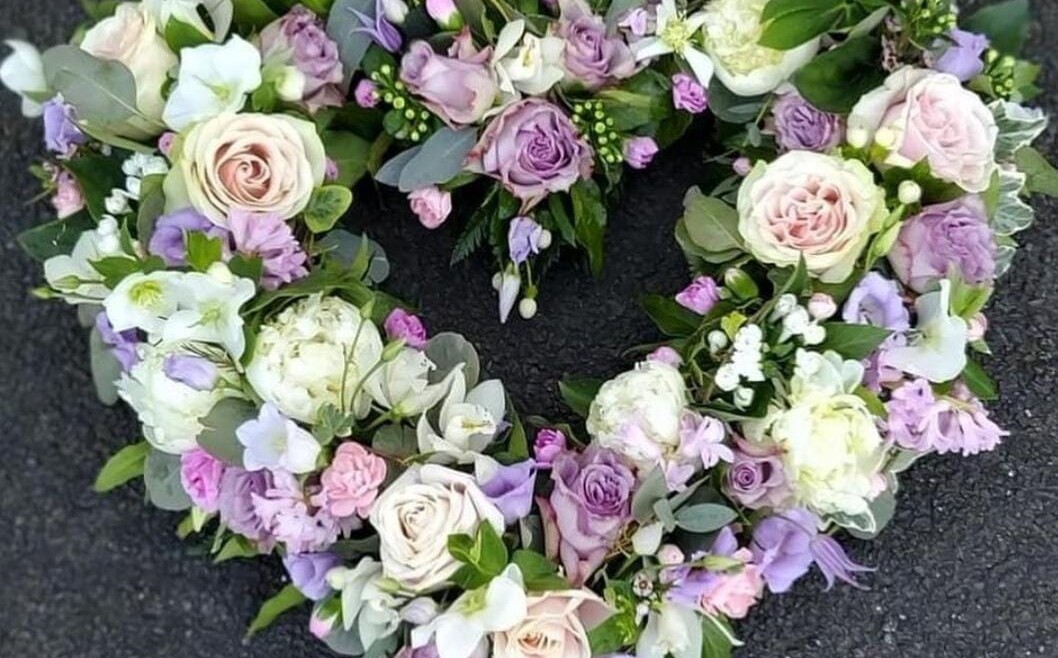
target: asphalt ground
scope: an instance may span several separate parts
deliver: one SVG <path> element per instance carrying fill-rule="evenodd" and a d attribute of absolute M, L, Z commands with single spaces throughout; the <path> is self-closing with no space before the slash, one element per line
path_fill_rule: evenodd
<path fill-rule="evenodd" d="M 0 658 L 206 658 L 303 658 L 328 654 L 306 631 L 307 612 L 293 613 L 246 645 L 241 635 L 262 600 L 281 586 L 281 570 L 275 560 L 232 561 L 218 566 L 173 534 L 178 517 L 150 508 L 134 487 L 97 497 L 89 487 L 105 458 L 139 435 L 128 410 L 100 406 L 93 396 L 84 335 L 71 308 L 32 299 L 27 291 L 41 282 L 41 268 L 18 251 L 15 234 L 47 218 L 44 204 L 27 204 L 38 188 L 25 168 L 42 154 L 39 125 L 23 120 L 12 95 L 0 96 L 0 469 Z M 1043 202 L 1037 226 L 1022 236 L 1023 247 L 991 306 L 989 341 L 996 355 L 987 364 L 1004 393 L 993 414 L 1013 434 L 997 452 L 971 458 L 943 457 L 924 460 L 903 478 L 898 515 L 881 538 L 872 543 L 846 541 L 856 560 L 877 567 L 865 592 L 842 586 L 824 593 L 822 579 L 809 577 L 787 595 L 768 598 L 738 630 L 747 644 L 738 658 L 969 658 L 1058 657 L 1058 426 L 1056 348 L 1058 314 L 1058 229 L 1055 204 Z M 702 133 L 694 133 L 649 170 L 632 176 L 610 228 L 604 277 L 594 280 L 576 259 L 562 262 L 548 277 L 537 319 L 501 327 L 496 320 L 489 259 L 482 258 L 451 268 L 447 259 L 458 232 L 452 226 L 430 233 L 415 223 L 399 199 L 363 186 L 351 223 L 383 244 L 395 268 L 387 289 L 417 304 L 431 331 L 459 330 L 479 346 L 487 372 L 503 379 L 521 410 L 557 417 L 565 414 L 554 390 L 564 374 L 611 376 L 629 364 L 625 349 L 655 337 L 636 300 L 646 292 L 674 292 L 686 281 L 686 268 L 671 236 L 683 191 L 701 177 Z M 72 0 L 2 0 L 0 34 L 25 37 L 45 46 L 63 41 L 82 17 Z M 1054 113 L 1058 57 L 1049 36 L 1058 28 L 1058 1 L 1035 0 L 1032 55 L 1046 63 L 1044 105 Z M 1058 156 L 1053 129 L 1042 139 L 1041 150 Z"/>

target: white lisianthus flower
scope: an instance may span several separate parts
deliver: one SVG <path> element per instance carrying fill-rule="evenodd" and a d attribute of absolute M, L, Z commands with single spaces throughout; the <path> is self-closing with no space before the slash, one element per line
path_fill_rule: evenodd
<path fill-rule="evenodd" d="M 885 461 L 885 446 L 876 426 L 875 418 L 862 398 L 853 393 L 863 378 L 863 366 L 856 361 L 844 360 L 836 353 L 821 354 L 801 349 L 797 351 L 795 372 L 790 385 L 790 392 L 780 406 L 773 408 L 764 420 L 742 423 L 747 438 L 756 443 L 770 444 L 779 449 L 783 464 L 783 470 L 797 503 L 809 508 L 821 516 L 836 515 L 855 517 L 868 513 L 869 503 L 877 493 L 876 478 Z"/>
<path fill-rule="evenodd" d="M 225 264 L 213 263 L 206 274 L 194 272 L 184 274 L 177 290 L 178 310 L 170 315 L 164 326 L 163 339 L 167 341 L 193 340 L 218 344 L 224 347 L 237 362 L 245 351 L 244 321 L 240 312 L 241 307 L 255 296 L 256 284 L 250 279 L 234 276 Z"/>
<path fill-rule="evenodd" d="M 488 634 L 502 633 L 514 628 L 525 619 L 528 611 L 528 601 L 524 588 L 522 575 L 518 567 L 512 564 L 482 588 L 465 592 L 453 602 L 449 609 L 424 626 L 412 629 L 412 646 L 418 648 L 427 645 L 432 635 L 440 658 L 471 658 L 485 642 Z"/>
<path fill-rule="evenodd" d="M 261 65 L 262 61 L 261 54 L 256 47 L 236 35 L 223 45 L 207 44 L 182 50 L 180 70 L 176 86 L 169 98 L 164 111 L 164 120 L 171 129 L 181 132 L 193 124 L 226 113 L 236 113 L 243 109 L 249 94 L 262 85 Z"/>
<path fill-rule="evenodd" d="M 586 427 L 595 442 L 628 458 L 642 470 L 650 470 L 678 449 L 680 442 L 680 426 L 681 416 L 689 401 L 685 382 L 677 368 L 659 361 L 643 361 L 634 368 L 603 384 L 592 403 Z"/>
<path fill-rule="evenodd" d="M 398 583 L 402 590 L 414 593 L 433 591 L 444 585 L 462 565 L 448 552 L 447 539 L 452 534 L 475 534 L 480 523 L 488 523 L 500 534 L 504 529 L 504 516 L 479 488 L 472 476 L 437 465 L 413 465 L 383 491 L 376 501 L 370 515 L 370 522 L 377 532 L 380 540 L 380 553 L 384 574 Z"/>
<path fill-rule="evenodd" d="M 437 463 L 455 463 L 466 464 L 474 462 L 495 438 L 506 412 L 506 399 L 503 384 L 498 380 L 491 380 L 480 383 L 472 391 L 466 392 L 466 381 L 461 368 L 455 368 L 449 376 L 451 382 L 448 394 L 439 411 L 438 422 L 439 431 L 435 430 L 426 413 L 420 417 L 417 428 L 418 451 L 423 454 L 431 454 L 430 461 Z"/>
<path fill-rule="evenodd" d="M 285 471 L 296 474 L 311 473 L 316 467 L 317 459 L 321 451 L 321 446 L 312 434 L 281 414 L 275 406 L 266 402 L 260 410 L 258 417 L 246 421 L 236 429 L 236 437 L 244 447 L 243 464 L 248 471 L 265 469 Z"/>
<path fill-rule="evenodd" d="M 525 21 L 518 19 L 504 26 L 497 38 L 497 45 L 492 57 L 493 67 L 497 75 L 499 87 L 504 93 L 514 96 L 519 92 L 533 96 L 542 95 L 564 78 L 565 73 L 562 65 L 565 43 L 561 38 L 548 36 L 540 37 L 525 32 Z"/>
<path fill-rule="evenodd" d="M 131 329 L 140 329 L 154 336 L 160 336 L 166 326 L 166 319 L 176 313 L 184 290 L 184 281 L 188 273 L 161 270 L 150 273 L 134 273 L 125 277 L 103 301 L 107 316 L 116 332 Z"/>
<path fill-rule="evenodd" d="M 705 50 L 716 67 L 715 74 L 730 91 L 739 96 L 756 96 L 773 91 L 813 58 L 819 47 L 819 37 L 787 51 L 782 51 L 758 45 L 764 29 L 760 18 L 769 0 L 712 0 L 701 10 L 705 17 L 703 29 Z"/>
<path fill-rule="evenodd" d="M 162 92 L 170 70 L 177 66 L 178 60 L 159 31 L 158 23 L 145 6 L 137 2 L 124 2 L 117 6 L 113 15 L 100 21 L 87 31 L 81 43 L 81 48 L 89 54 L 101 59 L 118 61 L 130 70 L 136 82 L 137 108 L 143 117 L 131 120 L 129 130 L 122 130 L 120 134 L 130 137 L 159 134 L 165 128 L 161 121 L 165 103 Z"/>
<path fill-rule="evenodd" d="M 314 295 L 288 307 L 277 316 L 262 326 L 257 337 L 253 357 L 246 370 L 247 379 L 262 399 L 273 404 L 284 414 L 296 420 L 310 424 L 316 422 L 320 408 L 327 405 L 349 410 L 361 418 L 369 412 L 371 400 L 360 382 L 380 360 L 383 346 L 378 330 L 355 306 L 339 298 Z"/>
<path fill-rule="evenodd" d="M 122 252 L 117 223 L 114 219 L 103 219 L 97 228 L 85 231 L 79 236 L 70 255 L 63 254 L 51 257 L 44 262 L 44 270 L 45 278 L 51 288 L 57 292 L 70 304 L 99 303 L 111 292 L 104 284 L 103 277 L 90 263 L 106 258 L 120 256 L 133 257 Z"/>
<path fill-rule="evenodd" d="M 962 318 L 950 314 L 951 281 L 945 279 L 940 282 L 940 290 L 921 295 L 915 302 L 918 320 L 916 328 L 908 345 L 891 347 L 884 351 L 882 358 L 884 364 L 915 376 L 923 377 L 932 382 L 940 383 L 953 380 L 961 373 L 967 364 L 966 349 L 969 331 L 967 322 Z"/>
<path fill-rule="evenodd" d="M 421 415 L 438 404 L 448 392 L 454 377 L 462 378 L 462 368 L 455 368 L 441 381 L 434 384 L 429 384 L 429 374 L 437 368 L 423 351 L 411 348 L 403 348 L 395 359 L 387 363 L 366 382 L 365 388 L 374 401 L 383 408 L 389 410 L 397 417 L 413 417 Z"/>
<path fill-rule="evenodd" d="M 48 85 L 44 75 L 42 58 L 38 49 L 30 43 L 19 40 L 7 40 L 3 42 L 14 51 L 0 63 L 0 82 L 8 89 L 22 98 L 21 110 L 25 117 L 32 118 L 40 116 L 43 112 L 41 103 L 48 92 Z"/>
<path fill-rule="evenodd" d="M 677 9 L 675 0 L 662 0 L 657 7 L 655 33 L 632 43 L 631 47 L 637 61 L 642 61 L 669 54 L 673 54 L 687 62 L 701 85 L 708 88 L 715 71 L 713 60 L 700 48 L 695 39 L 706 20 L 705 13 L 700 11 L 688 16 Z"/>
<path fill-rule="evenodd" d="M 375 642 L 392 634 L 398 629 L 401 620 L 399 610 L 402 601 L 394 595 L 391 585 L 384 577 L 381 564 L 370 557 L 364 557 L 354 568 L 340 567 L 332 568 L 326 575 L 327 583 L 339 593 L 342 609 L 342 622 L 345 630 L 351 630 L 355 624 L 363 647 L 368 650 Z"/>
<path fill-rule="evenodd" d="M 222 41 L 230 29 L 234 14 L 234 5 L 232 0 L 142 0 L 145 10 L 153 16 L 163 32 L 171 19 L 192 27 L 209 40 Z M 199 13 L 200 8 L 205 10 L 214 25 L 214 30 L 206 25 Z"/>
<path fill-rule="evenodd" d="M 117 382 L 118 394 L 133 408 L 143 426 L 144 437 L 155 448 L 165 453 L 182 454 L 197 447 L 197 436 L 205 429 L 201 421 L 221 399 L 242 396 L 237 387 L 237 376 L 230 365 L 213 362 L 217 376 L 210 387 L 193 386 L 194 382 L 181 381 L 171 369 L 174 357 L 198 357 L 190 351 L 191 345 L 162 344 L 157 346 L 142 342 L 139 347 L 140 360 Z M 200 345 L 194 352 L 207 352 L 208 348 Z"/>
<path fill-rule="evenodd" d="M 702 631 L 703 620 L 695 610 L 664 600 L 658 609 L 650 612 L 646 626 L 639 638 L 636 648 L 636 658 L 701 658 L 703 636 Z"/>

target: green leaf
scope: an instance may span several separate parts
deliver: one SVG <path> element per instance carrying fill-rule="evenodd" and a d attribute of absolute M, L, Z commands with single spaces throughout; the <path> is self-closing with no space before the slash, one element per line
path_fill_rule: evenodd
<path fill-rule="evenodd" d="M 229 465 L 242 466 L 243 447 L 236 437 L 236 429 L 245 422 L 257 417 L 257 409 L 252 403 L 239 398 L 229 397 L 218 401 L 207 415 L 201 421 L 204 428 L 197 438 L 197 442 L 200 447 L 215 458 Z"/>
<path fill-rule="evenodd" d="M 701 658 L 730 658 L 732 654 L 733 644 L 731 640 L 734 634 L 728 623 L 718 616 L 705 616 L 702 621 L 702 649 Z"/>
<path fill-rule="evenodd" d="M 961 376 L 968 389 L 981 400 L 986 401 L 994 400 L 998 398 L 998 389 L 994 381 L 982 367 L 974 360 L 969 358 Z"/>
<path fill-rule="evenodd" d="M 713 253 L 726 253 L 743 250 L 743 243 L 738 228 L 738 212 L 722 200 L 703 194 L 699 188 L 693 186 L 687 192 L 684 198 L 683 226 L 687 236 L 694 245 L 705 251 Z"/>
<path fill-rule="evenodd" d="M 258 613 L 247 630 L 245 639 L 249 639 L 255 634 L 271 625 L 281 614 L 302 604 L 308 599 L 292 584 L 288 584 L 278 593 L 263 603 Z"/>
<path fill-rule="evenodd" d="M 850 39 L 837 48 L 820 55 L 803 67 L 794 75 L 793 82 L 802 96 L 818 109 L 839 114 L 848 114 L 863 95 L 881 85 L 886 77 L 886 73 L 879 65 L 881 54 L 881 44 L 876 38 L 865 36 Z"/>
<path fill-rule="evenodd" d="M 209 35 L 204 34 L 195 27 L 189 24 L 179 20 L 174 17 L 170 17 L 164 28 L 164 35 L 166 42 L 172 51 L 177 53 L 184 48 L 191 48 L 211 42 Z"/>
<path fill-rule="evenodd" d="M 85 155 L 71 159 L 64 163 L 64 168 L 70 172 L 76 179 L 83 192 L 87 209 L 94 219 L 98 221 L 106 214 L 105 200 L 112 192 L 113 188 L 124 188 L 125 182 L 125 177 L 121 169 L 121 161 L 117 158 L 98 155 Z"/>
<path fill-rule="evenodd" d="M 186 232 L 187 256 L 187 262 L 190 267 L 199 272 L 205 272 L 213 263 L 222 261 L 223 251 L 222 239 L 209 237 L 206 233 L 195 231 Z"/>
<path fill-rule="evenodd" d="M 404 459 L 418 454 L 418 444 L 415 429 L 397 424 L 387 424 L 378 429 L 372 439 L 372 449 L 381 455 L 395 459 Z"/>
<path fill-rule="evenodd" d="M 167 511 L 181 511 L 189 509 L 192 505 L 190 498 L 183 488 L 180 477 L 181 461 L 180 456 L 166 453 L 153 449 L 146 456 L 143 475 L 149 500 L 154 506 Z"/>
<path fill-rule="evenodd" d="M 431 338 L 426 345 L 425 354 L 436 367 L 428 375 L 430 384 L 439 383 L 456 367 L 462 364 L 467 390 L 473 389 L 477 384 L 480 377 L 480 358 L 474 345 L 460 334 L 449 332 L 443 332 Z"/>
<path fill-rule="evenodd" d="M 995 153 L 997 161 L 1004 162 L 1014 158 L 1019 150 L 1035 141 L 1047 128 L 1049 120 L 1046 114 L 1038 108 L 1029 108 L 1016 103 L 1005 101 L 997 101 L 989 105 L 999 132 L 996 140 Z"/>
<path fill-rule="evenodd" d="M 702 503 L 683 507 L 675 512 L 675 522 L 677 526 L 689 532 L 702 534 L 715 531 L 727 525 L 737 518 L 737 513 L 727 506 L 713 503 Z"/>
<path fill-rule="evenodd" d="M 336 261 L 346 268 L 352 268 L 357 265 L 358 258 L 366 258 L 366 276 L 372 283 L 379 284 L 387 279 L 391 270 L 390 264 L 383 248 L 376 242 L 362 235 L 356 235 L 341 229 L 331 231 L 315 244 L 319 252 L 325 252 L 328 258 Z"/>
<path fill-rule="evenodd" d="M 30 257 L 41 262 L 58 255 L 66 255 L 71 253 L 77 240 L 83 232 L 96 226 L 88 212 L 83 211 L 67 218 L 55 220 L 29 229 L 18 235 L 17 241 L 21 247 Z"/>
<path fill-rule="evenodd" d="M 513 552 L 512 563 L 518 566 L 522 574 L 526 587 L 530 591 L 562 590 L 570 588 L 570 583 L 564 578 L 558 576 L 555 563 L 540 553 L 524 549 Z"/>
<path fill-rule="evenodd" d="M 256 283 L 260 281 L 263 273 L 263 261 L 261 257 L 257 256 L 248 257 L 241 254 L 235 254 L 227 264 L 230 271 L 236 276 L 246 278 Z"/>
<path fill-rule="evenodd" d="M 457 130 L 446 126 L 433 134 L 422 146 L 415 156 L 408 161 L 400 172 L 398 187 L 401 192 L 409 192 L 431 186 L 446 183 L 456 177 L 463 169 L 464 161 L 478 139 L 475 128 L 465 127 Z"/>
<path fill-rule="evenodd" d="M 981 8 L 962 22 L 962 29 L 986 35 L 989 39 L 991 47 L 1005 54 L 1018 54 L 1023 48 L 1028 35 L 1030 16 L 1029 0 L 1009 0 Z"/>
<path fill-rule="evenodd" d="M 559 382 L 559 389 L 563 400 L 570 409 L 583 418 L 588 416 L 592 402 L 603 384 L 602 380 L 587 378 L 577 378 L 575 379 L 566 379 Z"/>
<path fill-rule="evenodd" d="M 527 459 L 531 456 L 528 439 L 524 425 L 520 417 L 512 408 L 510 414 L 512 426 L 510 436 L 507 443 L 507 453 L 513 458 L 520 461 L 521 460 Z"/>
<path fill-rule="evenodd" d="M 1058 170 L 1037 150 L 1029 146 L 1024 146 L 1015 153 L 1015 161 L 1019 171 L 1026 175 L 1025 189 L 1030 193 L 1044 194 L 1053 197 L 1058 197 Z"/>
<path fill-rule="evenodd" d="M 125 447 L 110 457 L 99 473 L 93 485 L 93 490 L 98 493 L 104 493 L 112 490 L 143 474 L 146 457 L 150 450 L 150 446 L 145 440 Z"/>
<path fill-rule="evenodd" d="M 837 27 L 840 19 L 846 15 L 844 9 L 844 0 L 771 0 L 762 15 L 762 20 L 768 22 L 757 44 L 778 50 L 791 50 Z"/>
<path fill-rule="evenodd" d="M 645 296 L 642 300 L 642 305 L 660 331 L 668 336 L 677 337 L 685 337 L 695 333 L 702 321 L 702 317 L 677 303 L 673 298 L 660 295 L 651 294 Z"/>
<path fill-rule="evenodd" d="M 80 120 L 108 131 L 122 128 L 130 119 L 138 118 L 162 128 L 160 123 L 146 119 L 137 109 L 137 90 L 135 78 L 129 69 L 119 61 L 98 59 L 75 45 L 60 45 L 47 50 L 42 56 L 44 74 L 51 92 L 62 95 L 65 100 L 76 108 Z"/>
<path fill-rule="evenodd" d="M 331 9 L 326 28 L 327 34 L 339 46 L 339 55 L 348 83 L 359 68 L 364 57 L 373 41 L 369 33 L 364 29 L 358 14 L 375 18 L 376 4 L 371 0 L 337 0 Z"/>
<path fill-rule="evenodd" d="M 156 220 L 164 213 L 165 201 L 165 196 L 163 187 L 166 176 L 162 174 L 154 174 L 143 178 L 141 184 L 140 200 L 136 220 L 136 235 L 141 244 L 147 244 L 153 234 Z"/>
<path fill-rule="evenodd" d="M 503 540 L 489 522 L 481 522 L 474 537 L 465 534 L 449 535 L 447 545 L 449 551 L 454 558 L 469 567 L 462 582 L 486 582 L 501 573 L 508 563 L 508 552 Z"/>
<path fill-rule="evenodd" d="M 393 187 L 399 187 L 403 170 L 418 154 L 421 150 L 422 146 L 415 146 L 399 153 L 383 164 L 374 174 L 374 180 L 379 183 Z"/>
<path fill-rule="evenodd" d="M 337 185 L 350 188 L 354 185 L 366 174 L 371 148 L 371 143 L 354 133 L 342 131 L 328 131 L 321 135 L 327 155 L 335 162 L 338 170 L 338 178 L 334 181 Z"/>
<path fill-rule="evenodd" d="M 350 189 L 336 185 L 329 185 L 318 188 L 314 191 L 304 214 L 305 224 L 314 233 L 323 233 L 329 231 L 348 210 L 352 206 L 353 195 Z"/>
<path fill-rule="evenodd" d="M 627 639 L 624 635 L 625 620 L 620 615 L 613 615 L 594 628 L 588 631 L 588 637 L 592 656 L 604 656 L 618 653 L 625 645 Z"/>
<path fill-rule="evenodd" d="M 1027 182 L 1027 175 L 1017 170 L 1001 169 L 998 173 L 998 183 L 995 209 L 991 216 L 990 224 L 997 236 L 1010 236 L 1029 228 L 1035 220 L 1035 211 L 1020 195 Z"/>
<path fill-rule="evenodd" d="M 104 343 L 98 330 L 93 327 L 89 335 L 89 348 L 91 372 L 96 393 L 98 398 L 104 405 L 113 406 L 119 399 L 116 383 L 121 377 L 123 370 L 121 364 Z"/>
<path fill-rule="evenodd" d="M 659 466 L 648 473 L 634 494 L 631 506 L 633 518 L 640 523 L 648 522 L 655 513 L 655 503 L 659 500 L 666 498 L 669 492 L 664 472 Z"/>
<path fill-rule="evenodd" d="M 763 106 L 765 96 L 749 97 L 738 96 L 732 92 L 720 81 L 718 77 L 714 77 L 709 86 L 709 110 L 720 120 L 727 123 L 739 125 L 755 122 Z"/>
<path fill-rule="evenodd" d="M 603 261 L 604 235 L 607 221 L 607 213 L 599 186 L 591 179 L 581 179 L 570 190 L 573 209 L 574 227 L 578 244 L 587 250 L 590 267 L 594 276 L 598 276 L 602 273 Z"/>
<path fill-rule="evenodd" d="M 869 411 L 875 416 L 882 418 L 888 417 L 887 409 L 877 393 L 863 386 L 858 386 L 854 392 L 855 395 L 864 401 Z"/>
<path fill-rule="evenodd" d="M 260 554 L 255 544 L 245 537 L 241 535 L 234 535 L 228 539 L 214 557 L 214 563 L 220 563 L 229 560 L 239 558 L 247 558 L 254 557 Z"/>
<path fill-rule="evenodd" d="M 869 540 L 875 539 L 892 519 L 895 513 L 896 504 L 895 487 L 890 486 L 885 489 L 869 503 L 869 515 L 874 519 L 873 530 L 862 530 L 854 528 L 849 528 L 849 533 L 858 539 Z"/>
<path fill-rule="evenodd" d="M 855 360 L 861 360 L 866 358 L 880 346 L 891 334 L 891 330 L 864 324 L 849 324 L 838 322 L 823 323 L 826 334 L 826 340 L 816 349 L 820 351 L 833 350 L 845 358 Z"/>

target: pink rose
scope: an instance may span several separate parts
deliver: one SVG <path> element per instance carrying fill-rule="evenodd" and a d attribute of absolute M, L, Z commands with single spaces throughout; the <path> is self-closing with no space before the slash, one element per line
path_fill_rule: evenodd
<path fill-rule="evenodd" d="M 446 220 L 452 210 L 451 194 L 434 186 L 412 191 L 408 196 L 411 210 L 415 213 L 423 226 L 429 229 L 436 229 Z"/>
<path fill-rule="evenodd" d="M 588 634 L 613 614 L 613 610 L 594 593 L 586 589 L 547 592 L 528 599 L 528 611 L 524 619 L 509 629 L 493 635 L 493 658 L 590 658 L 592 654 Z"/>
<path fill-rule="evenodd" d="M 323 472 L 320 479 L 321 491 L 313 497 L 312 504 L 324 509 L 337 518 L 344 518 L 357 515 L 365 519 L 369 514 L 387 473 L 387 466 L 385 461 L 356 442 L 345 442 L 338 447 L 331 463 Z"/>
<path fill-rule="evenodd" d="M 396 308 L 389 314 L 384 322 L 384 328 L 389 339 L 394 340 L 403 339 L 408 346 L 417 349 L 421 349 L 425 347 L 428 339 L 427 332 L 419 317 L 400 308 Z"/>
<path fill-rule="evenodd" d="M 745 617 L 761 595 L 763 588 L 763 579 L 758 566 L 751 563 L 752 554 L 748 548 L 741 548 L 731 556 L 745 564 L 739 572 L 719 575 L 715 585 L 702 594 L 699 604 L 704 612 L 710 615 L 720 614 L 732 619 L 740 619 Z"/>
<path fill-rule="evenodd" d="M 889 165 L 909 168 L 921 161 L 927 161 L 933 175 L 976 194 L 987 189 L 996 166 L 994 152 L 998 131 L 994 117 L 977 94 L 963 87 L 958 78 L 949 74 L 907 67 L 894 72 L 882 87 L 864 95 L 853 109 L 848 121 L 849 141 L 855 144 L 875 142 L 888 152 L 884 162 Z"/>
<path fill-rule="evenodd" d="M 208 513 L 217 512 L 221 480 L 225 470 L 224 464 L 199 447 L 182 455 L 180 475 L 182 486 L 195 505 L 202 510 Z"/>
<path fill-rule="evenodd" d="M 67 171 L 59 170 L 56 174 L 55 181 L 56 189 L 51 201 L 59 219 L 67 218 L 83 210 L 85 206 L 85 199 L 81 188 L 75 177 Z"/>
<path fill-rule="evenodd" d="M 453 125 L 463 125 L 477 123 L 493 105 L 499 92 L 496 82 L 488 64 L 491 54 L 491 48 L 476 52 L 466 46 L 466 42 L 457 39 L 449 56 L 438 55 L 426 41 L 415 41 L 409 47 L 401 62 L 401 79 L 413 94 L 421 98 L 427 106 L 447 123 Z"/>

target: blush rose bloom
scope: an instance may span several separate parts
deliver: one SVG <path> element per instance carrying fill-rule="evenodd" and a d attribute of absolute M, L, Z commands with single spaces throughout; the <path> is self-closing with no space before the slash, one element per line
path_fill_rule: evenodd
<path fill-rule="evenodd" d="M 760 161 L 744 180 L 738 195 L 739 231 L 747 247 L 759 261 L 781 267 L 795 266 L 803 256 L 810 274 L 827 283 L 843 282 L 851 273 L 856 261 L 872 234 L 879 230 L 887 214 L 884 191 L 876 185 L 873 175 L 861 162 L 805 151 L 790 151 L 769 164 Z"/>
<path fill-rule="evenodd" d="M 435 590 L 445 584 L 462 565 L 448 552 L 447 539 L 452 534 L 475 534 L 480 523 L 489 523 L 501 535 L 505 529 L 503 515 L 481 490 L 471 476 L 442 466 L 428 464 L 409 468 L 379 496 L 370 515 L 370 522 L 380 537 L 380 556 L 385 576 L 394 580 L 405 590 L 417 593 Z"/>
<path fill-rule="evenodd" d="M 614 613 L 606 603 L 590 590 L 579 589 L 549 592 L 528 598 L 528 612 L 525 618 L 511 629 L 493 634 L 493 658 L 590 658 L 592 654 L 588 634 Z"/>
<path fill-rule="evenodd" d="M 369 515 L 387 473 L 387 466 L 385 461 L 356 442 L 345 442 L 338 447 L 330 464 L 323 472 L 320 478 L 321 491 L 313 497 L 313 504 L 326 510 L 335 518 L 346 518 L 355 515 L 365 518 Z"/>
<path fill-rule="evenodd" d="M 129 127 L 122 127 L 118 134 L 137 139 L 161 134 L 165 127 L 161 120 L 165 105 L 162 92 L 169 70 L 178 65 L 178 59 L 159 32 L 157 23 L 145 6 L 139 3 L 127 2 L 118 5 L 113 15 L 99 22 L 86 32 L 81 44 L 82 50 L 99 59 L 116 61 L 128 68 L 136 82 L 136 108 L 144 115 L 129 121 Z"/>
<path fill-rule="evenodd" d="M 863 96 L 853 109 L 848 120 L 849 135 L 867 143 L 877 142 L 888 151 L 884 164 L 901 167 L 910 167 L 921 161 L 928 162 L 931 172 L 940 179 L 955 184 L 969 192 L 980 193 L 988 188 L 996 166 L 994 154 L 998 131 L 994 117 L 977 94 L 963 87 L 958 78 L 949 74 L 907 67 L 893 73 L 881 87 Z"/>
<path fill-rule="evenodd" d="M 327 164 L 324 147 L 312 123 L 285 115 L 235 114 L 226 113 L 197 124 L 178 143 L 174 152 L 175 165 L 166 179 L 164 187 L 168 211 L 191 206 L 217 224 L 225 227 L 230 210 L 234 209 L 263 214 L 274 214 L 288 220 L 305 209 L 315 188 L 323 183 Z"/>
<path fill-rule="evenodd" d="M 529 98 L 509 106 L 489 123 L 467 158 L 467 169 L 499 180 L 510 193 L 523 202 L 523 210 L 530 208 L 550 193 L 568 191 L 577 181 L 591 176 L 594 158 L 593 149 L 581 137 L 572 122 L 558 107 L 543 99 Z"/>
<path fill-rule="evenodd" d="M 401 62 L 401 79 L 412 93 L 423 99 L 423 103 L 450 125 L 463 125 L 477 123 L 493 105 L 497 98 L 499 91 L 494 75 L 488 65 L 492 52 L 490 47 L 478 52 L 469 52 L 472 48 L 462 48 L 463 41 L 458 40 L 448 56 L 437 54 L 429 43 L 415 40 L 409 47 Z"/>

